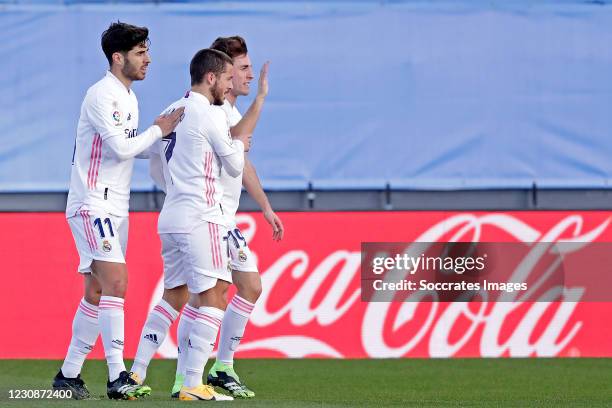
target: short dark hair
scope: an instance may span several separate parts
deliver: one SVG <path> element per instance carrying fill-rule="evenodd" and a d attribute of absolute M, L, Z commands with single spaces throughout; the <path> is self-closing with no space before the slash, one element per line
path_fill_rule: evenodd
<path fill-rule="evenodd" d="M 118 21 L 110 24 L 109 28 L 103 32 L 101 39 L 101 45 L 104 53 L 110 65 L 112 66 L 112 55 L 116 52 L 128 53 L 128 52 L 137 45 L 143 43 L 148 46 L 148 28 L 144 27 L 140 27 Z"/>
<path fill-rule="evenodd" d="M 211 72 L 218 76 L 219 75 L 224 72 L 226 64 L 234 65 L 232 59 L 226 54 L 220 51 L 212 49 L 202 49 L 195 54 L 191 61 L 190 66 L 191 86 L 201 84 L 205 75 Z"/>
<path fill-rule="evenodd" d="M 248 52 L 247 46 L 245 40 L 240 36 L 233 36 L 229 37 L 218 37 L 213 43 L 210 48 L 218 50 L 228 55 L 232 58 L 247 54 Z"/>

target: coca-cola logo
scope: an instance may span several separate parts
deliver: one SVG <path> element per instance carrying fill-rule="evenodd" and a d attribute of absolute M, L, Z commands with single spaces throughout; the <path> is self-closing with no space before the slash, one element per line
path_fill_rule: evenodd
<path fill-rule="evenodd" d="M 582 296 L 581 287 L 568 291 L 563 302 L 522 302 L 516 297 L 513 302 L 449 303 L 434 303 L 421 299 L 403 303 L 361 302 L 359 289 L 360 257 L 359 247 L 345 248 L 318 242 L 317 251 L 325 254 L 314 264 L 309 248 L 291 248 L 271 261 L 261 273 L 263 292 L 251 316 L 251 325 L 238 349 L 239 353 L 265 350 L 288 357 L 324 356 L 337 358 L 362 354 L 371 357 L 401 357 L 411 355 L 416 349 L 425 347 L 427 356 L 436 357 L 452 357 L 468 346 L 475 349 L 477 355 L 489 357 L 512 356 L 555 356 L 568 347 L 583 328 L 583 322 L 576 319 L 575 313 Z M 582 215 L 565 215 L 545 230 L 539 230 L 514 215 L 496 213 L 468 214 L 458 213 L 441 219 L 415 234 L 414 242 L 430 242 L 470 240 L 476 242 L 487 240 L 487 230 L 505 234 L 509 240 L 526 243 L 549 242 L 573 243 L 572 250 L 578 251 L 590 242 L 596 241 L 610 226 L 609 216 L 587 229 Z M 253 215 L 238 215 L 238 223 L 248 243 L 256 236 L 258 225 Z M 516 274 L 528 274 L 541 255 L 535 251 L 515 268 Z M 176 358 L 176 344 L 170 335 L 158 351 L 163 357 Z M 160 280 L 150 302 L 150 309 L 156 304 L 163 291 L 163 279 Z M 276 299 L 283 299 L 281 305 Z"/>

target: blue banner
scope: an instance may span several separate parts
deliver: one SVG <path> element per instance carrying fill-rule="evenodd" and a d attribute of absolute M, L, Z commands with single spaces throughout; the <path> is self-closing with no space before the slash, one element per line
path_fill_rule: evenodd
<path fill-rule="evenodd" d="M 316 188 L 349 189 L 373 188 L 434 189 L 525 188 L 608 188 L 612 177 L 612 7 L 604 2 L 461 2 L 297 2 L 253 2 L 184 4 L 62 5 L 32 6 L 18 4 L 0 6 L 0 124 L 2 131 L 0 150 L 0 191 L 63 191 L 68 189 L 72 152 L 80 106 L 87 88 L 104 75 L 107 64 L 100 47 L 100 35 L 111 21 L 119 20 L 150 27 L 152 63 L 145 81 L 133 85 L 141 106 L 140 132 L 150 125 L 157 114 L 189 88 L 188 62 L 198 49 L 208 47 L 217 36 L 240 34 L 246 38 L 256 74 L 265 60 L 270 60 L 270 89 L 250 154 L 265 187 L 275 189 L 304 189 L 310 183 Z M 152 189 L 145 162 L 136 165 L 133 190 Z M 251 99 L 240 100 L 239 108 L 244 113 Z M 256 79 L 250 88 L 256 92 Z"/>

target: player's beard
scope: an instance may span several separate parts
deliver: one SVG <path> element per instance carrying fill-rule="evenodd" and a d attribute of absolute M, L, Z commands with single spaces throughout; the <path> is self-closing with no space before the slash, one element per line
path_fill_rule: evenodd
<path fill-rule="evenodd" d="M 217 83 L 216 85 L 211 88 L 211 94 L 213 98 L 213 105 L 220 106 L 224 104 L 225 99 L 224 94 L 220 88 Z"/>
<path fill-rule="evenodd" d="M 143 80 L 144 76 L 137 67 L 133 64 L 126 58 L 125 64 L 122 69 L 122 73 L 124 77 L 132 81 Z"/>

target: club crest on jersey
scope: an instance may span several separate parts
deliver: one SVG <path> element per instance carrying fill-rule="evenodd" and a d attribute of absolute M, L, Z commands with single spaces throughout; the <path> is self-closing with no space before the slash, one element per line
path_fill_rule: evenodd
<path fill-rule="evenodd" d="M 106 252 L 110 252 L 112 249 L 112 247 L 109 241 L 108 240 L 104 240 L 102 246 L 103 250 Z"/>
<path fill-rule="evenodd" d="M 122 124 L 121 121 L 121 113 L 118 111 L 114 111 L 112 115 L 114 121 L 116 126 L 118 126 Z"/>
<path fill-rule="evenodd" d="M 241 248 L 238 253 L 239 260 L 242 262 L 246 262 L 247 260 L 247 255 Z"/>

